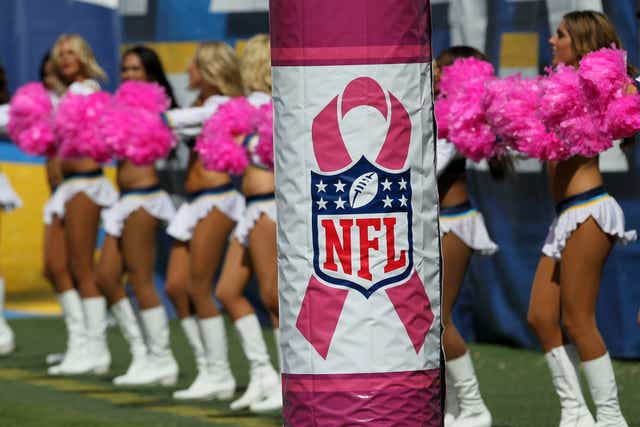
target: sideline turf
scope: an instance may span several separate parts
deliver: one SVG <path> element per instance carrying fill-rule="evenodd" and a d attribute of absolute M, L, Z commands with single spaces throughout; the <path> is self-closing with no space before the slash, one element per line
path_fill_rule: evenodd
<path fill-rule="evenodd" d="M 170 389 L 158 387 L 117 389 L 111 385 L 109 378 L 124 371 L 129 361 L 124 341 L 116 329 L 109 329 L 109 339 L 114 361 L 110 376 L 102 378 L 90 377 L 50 378 L 45 375 L 44 358 L 46 352 L 64 349 L 63 325 L 61 319 L 21 319 L 9 321 L 18 338 L 18 351 L 10 357 L 0 359 L 0 423 L 3 427 L 60 426 L 70 427 L 109 426 L 175 426 L 274 427 L 282 424 L 279 416 L 259 417 L 247 412 L 230 412 L 226 403 L 216 402 L 179 404 L 170 400 Z M 558 423 L 559 408 L 542 355 L 538 353 L 496 346 L 475 345 L 471 346 L 483 394 L 494 416 L 494 427 L 555 427 Z M 623 409 L 631 427 L 640 427 L 640 362 L 615 363 Z M 175 354 L 182 369 L 178 387 L 186 387 L 195 375 L 194 361 L 178 323 L 172 323 L 172 343 Z M 247 363 L 241 351 L 233 329 L 228 328 L 231 365 L 240 386 L 243 390 L 247 381 Z M 266 332 L 265 337 L 273 351 L 272 334 Z"/>

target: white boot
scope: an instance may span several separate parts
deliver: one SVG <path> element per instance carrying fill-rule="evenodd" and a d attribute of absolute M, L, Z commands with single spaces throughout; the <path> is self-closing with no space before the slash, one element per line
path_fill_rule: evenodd
<path fill-rule="evenodd" d="M 614 372 L 611 360 L 608 353 L 600 358 L 585 362 L 582 364 L 597 411 L 596 416 L 596 427 L 629 427 L 621 412 L 618 399 L 618 391 Z"/>
<path fill-rule="evenodd" d="M 189 317 L 181 320 L 181 325 L 193 351 L 196 360 L 197 374 L 196 378 L 189 388 L 177 391 L 173 393 L 173 397 L 178 400 L 201 399 L 203 395 L 208 398 L 207 388 L 208 372 L 207 367 L 207 363 L 204 346 L 201 335 L 197 317 Z"/>
<path fill-rule="evenodd" d="M 452 379 L 452 384 L 455 389 L 457 395 L 460 411 L 458 416 L 452 426 L 455 427 L 491 427 L 492 417 L 481 396 L 471 357 L 468 351 L 461 357 L 446 362 L 446 370 Z"/>
<path fill-rule="evenodd" d="M 206 360 L 206 375 L 198 375 L 197 381 L 189 389 L 184 391 L 181 395 L 183 399 L 191 399 L 208 400 L 215 399 L 226 400 L 231 398 L 235 391 L 236 383 L 229 366 L 228 358 L 227 341 L 223 317 L 219 315 L 214 317 L 205 319 L 199 319 L 198 323 L 204 347 Z"/>
<path fill-rule="evenodd" d="M 86 336 L 84 314 L 80 297 L 76 289 L 72 289 L 57 295 L 58 300 L 63 312 L 63 317 L 67 333 L 67 348 L 64 353 L 55 353 L 46 355 L 46 361 L 47 365 L 57 365 L 62 363 L 67 352 L 74 347 L 74 351 L 85 346 Z"/>
<path fill-rule="evenodd" d="M 274 412 L 277 411 L 281 411 L 283 404 L 282 392 L 281 388 L 273 390 L 271 395 L 264 400 L 254 403 L 250 406 L 250 410 L 255 413 L 261 414 Z"/>
<path fill-rule="evenodd" d="M 570 356 L 573 352 L 572 346 L 561 346 L 553 349 L 544 355 L 551 372 L 552 380 L 559 398 L 561 407 L 561 414 L 560 427 L 595 427 L 595 422 L 585 402 L 578 377 L 578 373 L 573 361 Z"/>
<path fill-rule="evenodd" d="M 148 369 L 147 358 L 147 349 L 142 332 L 135 314 L 128 298 L 124 298 L 111 307 L 111 311 L 125 339 L 129 345 L 130 352 L 132 356 L 132 360 L 125 374 L 117 377 L 113 381 L 114 385 L 118 385 L 125 386 L 135 384 L 139 381 L 139 377 L 145 375 L 145 371 Z"/>
<path fill-rule="evenodd" d="M 173 386 L 177 382 L 178 372 L 178 366 L 170 348 L 170 334 L 168 320 L 164 307 L 161 305 L 150 309 L 142 310 L 140 313 L 141 322 L 147 338 L 147 346 L 148 350 L 147 361 L 147 367 L 142 374 L 137 376 L 133 382 L 133 380 L 127 385 L 153 385 L 157 384 L 165 386 Z"/>
<path fill-rule="evenodd" d="M 446 381 L 445 404 L 445 408 L 444 423 L 445 427 L 451 427 L 455 421 L 455 418 L 459 415 L 460 411 L 456 391 L 453 385 L 453 380 L 449 374 L 446 374 Z"/>
<path fill-rule="evenodd" d="M 58 365 L 50 367 L 48 371 L 49 375 L 74 375 L 92 373 L 100 375 L 105 374 L 108 370 L 111 362 L 111 358 L 106 339 L 106 301 L 104 297 L 94 297 L 92 298 L 85 298 L 81 300 L 84 322 L 84 341 L 79 349 L 75 344 L 69 348 L 62 363 Z"/>
<path fill-rule="evenodd" d="M 283 400 L 281 382 L 281 378 L 278 376 L 278 383 L 277 387 L 273 389 L 268 397 L 261 401 L 254 403 L 249 407 L 251 411 L 258 414 L 271 413 L 277 411 L 281 411 L 283 404 Z M 278 355 L 278 361 L 280 368 L 282 365 L 282 355 L 279 328 L 274 328 L 274 335 L 277 353 Z"/>
<path fill-rule="evenodd" d="M 275 392 L 280 392 L 280 384 L 279 375 L 272 366 L 265 342 L 262 334 L 262 330 L 256 314 L 250 314 L 239 319 L 235 322 L 235 326 L 240 338 L 242 347 L 250 365 L 250 378 L 248 386 L 244 394 L 238 399 L 231 403 L 230 407 L 233 411 L 248 408 L 253 404 L 265 400 Z"/>
<path fill-rule="evenodd" d="M 8 355 L 14 351 L 15 347 L 15 343 L 14 334 L 12 330 L 6 321 L 4 317 L 4 304 L 5 288 L 4 279 L 0 277 L 0 356 Z"/>

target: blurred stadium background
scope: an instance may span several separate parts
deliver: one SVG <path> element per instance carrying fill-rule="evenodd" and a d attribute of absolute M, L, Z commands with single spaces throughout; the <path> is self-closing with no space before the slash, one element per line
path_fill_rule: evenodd
<path fill-rule="evenodd" d="M 199 40 L 225 40 L 241 51 L 244 40 L 257 32 L 268 32 L 268 0 L 0 0 L 0 63 L 5 67 L 12 93 L 20 85 L 36 79 L 41 58 L 61 32 L 77 32 L 87 39 L 110 77 L 106 88 L 113 91 L 119 84 L 119 51 L 130 44 L 143 43 L 158 50 L 182 106 L 190 103 L 194 96 L 186 87 L 186 68 Z M 553 204 L 549 196 L 543 167 L 536 161 L 519 161 L 516 173 L 504 183 L 494 183 L 482 164 L 474 165 L 469 181 L 473 199 L 484 214 L 490 232 L 502 248 L 495 257 L 474 258 L 455 315 L 465 339 L 537 350 L 537 342 L 526 326 L 526 312 L 531 283 L 540 248 L 553 215 Z M 501 76 L 519 72 L 532 76 L 542 71 L 551 58 L 547 40 L 565 12 L 575 9 L 601 9 L 612 18 L 629 54 L 630 63 L 640 65 L 640 45 L 636 13 L 640 0 L 432 0 L 433 42 L 434 56 L 451 44 L 470 44 L 487 52 Z M 16 395 L 0 406 L 0 418 L 16 420 L 14 425 L 35 425 L 42 416 L 51 417 L 52 425 L 142 425 L 150 421 L 157 425 L 183 425 L 176 416 L 190 416 L 194 425 L 214 419 L 209 405 L 205 415 L 201 407 L 187 406 L 173 412 L 163 391 L 117 396 L 101 382 L 48 381 L 42 377 L 42 355 L 38 348 L 49 341 L 62 345 L 62 322 L 33 319 L 15 322 L 21 360 L 0 362 L 0 390 L 10 383 Z M 57 314 L 58 307 L 49 285 L 41 277 L 42 228 L 41 209 L 48 196 L 42 159 L 25 156 L 8 141 L 0 141 L 0 166 L 25 202 L 23 209 L 2 215 L 0 231 L 0 266 L 8 286 L 7 305 L 13 318 Z M 500 425 L 553 425 L 558 407 L 548 380 L 542 358 L 532 353 L 484 345 L 473 347 L 483 389 Z M 624 359 L 640 359 L 640 329 L 635 320 L 640 306 L 640 244 L 616 248 L 605 269 L 598 309 L 599 322 L 612 355 Z M 626 153 L 615 147 L 601 158 L 607 188 L 624 208 L 630 228 L 640 229 L 640 143 Z M 618 365 L 623 406 L 627 407 L 630 420 L 640 420 L 640 410 L 632 411 L 632 399 L 640 395 L 637 364 Z M 176 158 L 163 164 L 165 186 L 180 198 L 180 176 L 186 157 L 179 151 Z M 276 425 L 278 420 L 226 416 L 221 425 Z M 67 401 L 68 412 L 56 413 L 56 390 L 82 391 L 82 395 Z M 164 249 L 159 251 L 157 274 L 161 288 L 169 240 L 160 233 Z M 39 413 L 19 404 L 24 395 L 50 402 Z M 126 423 L 114 424 L 108 409 L 120 399 Z M 139 406 L 155 408 L 152 415 L 138 419 L 135 410 Z M 528 394 L 539 397 L 528 407 L 517 400 Z M 176 333 L 175 349 L 185 348 L 181 333 Z M 123 355 L 122 339 L 112 336 L 112 342 Z M 189 366 L 189 356 L 180 358 Z M 539 421 L 521 423 L 523 418 Z M 114 168 L 106 168 L 113 178 Z"/>

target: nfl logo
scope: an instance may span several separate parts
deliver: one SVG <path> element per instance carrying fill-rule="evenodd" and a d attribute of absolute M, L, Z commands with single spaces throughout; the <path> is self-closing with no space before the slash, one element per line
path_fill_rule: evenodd
<path fill-rule="evenodd" d="M 363 157 L 348 170 L 335 174 L 322 174 L 311 171 L 312 225 L 314 256 L 314 270 L 317 277 L 332 285 L 347 287 L 359 291 L 368 299 L 377 289 L 402 281 L 407 278 L 413 270 L 412 235 L 412 219 L 410 169 L 397 174 L 379 169 Z"/>

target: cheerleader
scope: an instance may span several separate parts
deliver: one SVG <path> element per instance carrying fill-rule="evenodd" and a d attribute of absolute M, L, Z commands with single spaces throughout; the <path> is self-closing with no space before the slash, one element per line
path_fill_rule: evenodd
<path fill-rule="evenodd" d="M 438 188 L 440 200 L 440 230 L 442 238 L 443 280 L 442 304 L 443 344 L 446 361 L 447 388 L 446 401 L 445 427 L 491 427 L 492 417 L 482 398 L 470 355 L 463 339 L 453 322 L 452 311 L 457 298 L 472 254 L 490 255 L 496 252 L 498 247 L 489 237 L 482 215 L 471 205 L 466 185 L 466 159 L 458 153 L 454 145 L 440 138 L 437 142 L 437 162 Z M 455 46 L 444 51 L 436 61 L 434 69 L 434 92 L 439 95 L 438 85 L 442 68 L 451 65 L 456 59 L 473 57 L 481 60 L 488 61 L 484 54 L 471 47 L 463 46 Z M 490 166 L 493 176 L 501 175 L 503 165 L 498 160 L 490 160 Z"/>
<path fill-rule="evenodd" d="M 597 326 L 595 311 L 602 269 L 615 242 L 627 242 L 636 239 L 635 232 L 625 231 L 624 215 L 619 205 L 604 189 L 597 156 L 590 159 L 576 156 L 564 161 L 547 163 L 552 193 L 557 203 L 556 210 L 557 214 L 544 244 L 532 287 L 528 318 L 529 323 L 540 340 L 561 405 L 561 426 L 628 426 L 619 407 L 616 381 L 611 360 Z M 621 47 L 620 42 L 611 23 L 605 15 L 590 11 L 579 11 L 567 14 L 550 40 L 554 64 L 563 63 L 577 68 L 581 59 L 590 52 L 615 45 Z M 579 383 L 577 361 L 581 361 L 596 409 L 596 423 L 586 404 Z"/>
<path fill-rule="evenodd" d="M 76 290 L 69 268 L 62 219 L 56 216 L 51 215 L 47 202 L 44 209 L 44 257 L 43 261 L 45 278 L 52 284 L 61 307 L 66 307 L 63 312 L 69 343 L 72 335 L 82 334 L 84 327 L 80 297 Z M 57 74 L 55 64 L 51 54 L 47 53 L 42 60 L 40 70 L 40 80 L 48 91 L 55 106 L 66 89 Z M 54 155 L 46 158 L 46 168 L 47 182 L 52 196 L 63 180 L 60 158 Z M 47 354 L 46 361 L 48 365 L 58 364 L 62 362 L 65 353 Z"/>
<path fill-rule="evenodd" d="M 124 386 L 157 384 L 174 385 L 177 379 L 178 367 L 170 347 L 168 318 L 154 284 L 156 230 L 160 222 L 168 222 L 174 217 L 175 210 L 170 197 L 159 185 L 159 178 L 154 164 L 137 165 L 128 159 L 118 161 L 117 180 L 120 191 L 120 199 L 102 213 L 102 221 L 106 233 L 97 270 L 97 282 L 110 307 L 112 313 L 129 345 L 132 361 L 126 373 L 113 379 L 114 384 Z M 122 57 L 121 74 L 122 81 L 135 80 L 159 83 L 170 98 L 172 107 L 177 106 L 159 58 L 153 50 L 142 46 L 136 46 L 125 51 Z M 140 309 L 140 318 L 144 331 L 144 335 L 139 326 L 138 320 L 125 293 L 122 279 L 125 274 L 135 293 Z"/>
<path fill-rule="evenodd" d="M 273 318 L 277 338 L 277 326 L 278 304 L 277 298 L 275 236 L 275 213 L 273 165 L 266 165 L 255 152 L 257 138 L 252 137 L 247 140 L 251 164 L 246 171 L 241 186 L 247 199 L 247 209 L 229 244 L 221 275 L 216 288 L 216 296 L 223 305 L 233 321 L 246 357 L 250 364 L 250 379 L 246 392 L 237 400 L 231 403 L 231 409 L 237 410 L 247 408 L 268 411 L 282 408 L 279 376 L 271 363 L 260 324 L 253 308 L 243 294 L 245 287 L 253 272 L 257 275 L 262 299 Z M 270 43 L 267 35 L 256 35 L 247 42 L 241 60 L 241 71 L 248 100 L 255 107 L 259 107 L 271 101 Z"/>
<path fill-rule="evenodd" d="M 4 278 L 0 275 L 0 356 L 9 354 L 13 352 L 15 348 L 14 333 L 3 316 L 4 307 L 5 285 Z M 0 210 L 7 212 L 20 207 L 22 203 L 20 199 L 11 186 L 6 176 L 0 172 Z M 8 122 L 8 108 L 7 104 L 9 100 L 7 85 L 4 69 L 0 65 L 0 129 L 1 133 L 5 133 L 4 131 Z"/>
<path fill-rule="evenodd" d="M 233 188 L 230 176 L 226 173 L 208 171 L 203 166 L 202 161 L 195 151 L 191 151 L 185 184 L 189 199 L 181 206 L 166 231 L 174 240 L 170 255 L 167 276 L 167 292 L 177 311 L 182 327 L 195 355 L 199 375 L 188 389 L 174 392 L 175 399 L 230 399 L 235 391 L 236 383 L 229 366 L 224 322 L 213 300 L 212 281 L 220 262 L 227 239 L 244 210 L 244 198 Z M 242 85 L 236 56 L 232 48 L 220 41 L 200 45 L 189 68 L 189 85 L 200 92 L 194 108 L 168 111 L 166 121 L 182 135 L 191 139 L 199 134 L 201 124 L 214 113 L 217 107 L 229 99 L 242 94 Z"/>
<path fill-rule="evenodd" d="M 114 203 L 117 199 L 117 193 L 103 173 L 99 163 L 88 157 L 61 160 L 61 167 L 64 177 L 47 206 L 45 216 L 58 217 L 62 222 L 69 267 L 80 298 L 75 294 L 67 298 L 66 292 L 60 296 L 65 319 L 72 317 L 74 321 L 66 321 L 67 326 L 74 324 L 74 332 L 70 331 L 67 351 L 61 363 L 48 369 L 49 375 L 67 375 L 87 373 L 106 373 L 111 361 L 107 346 L 104 325 L 106 303 L 97 286 L 94 270 L 94 252 L 101 209 Z M 67 87 L 67 93 L 88 95 L 101 89 L 96 79 L 106 79 L 105 73 L 98 64 L 87 42 L 76 34 L 62 34 L 53 47 L 53 58 L 59 75 Z"/>

